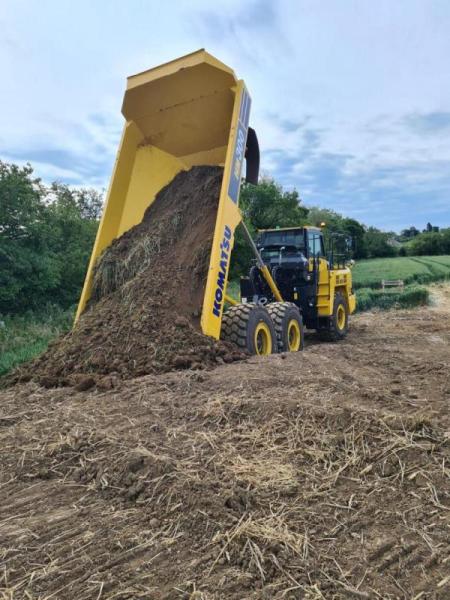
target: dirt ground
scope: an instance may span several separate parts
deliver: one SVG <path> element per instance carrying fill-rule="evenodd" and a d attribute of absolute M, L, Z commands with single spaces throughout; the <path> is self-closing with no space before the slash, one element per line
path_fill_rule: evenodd
<path fill-rule="evenodd" d="M 72 387 L 49 390 L 30 382 L 0 392 L 0 598 L 11 600 L 242 599 L 450 599 L 450 287 L 437 286 L 434 292 L 435 306 L 416 310 L 361 314 L 352 319 L 350 336 L 340 344 L 318 343 L 309 335 L 305 352 L 221 365 L 210 371 L 183 371 L 130 379 L 111 391 L 78 391 Z"/>

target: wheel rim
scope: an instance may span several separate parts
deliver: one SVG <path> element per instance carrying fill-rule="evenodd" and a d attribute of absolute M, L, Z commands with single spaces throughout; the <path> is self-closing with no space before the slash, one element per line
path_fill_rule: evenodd
<path fill-rule="evenodd" d="M 344 307 L 341 303 L 338 307 L 337 312 L 337 326 L 339 330 L 343 330 L 345 328 L 346 320 L 346 312 Z"/>
<path fill-rule="evenodd" d="M 300 325 L 296 319 L 291 319 L 288 324 L 288 329 L 287 333 L 288 339 L 288 347 L 289 351 L 295 352 L 299 350 L 301 345 L 301 336 Z"/>
<path fill-rule="evenodd" d="M 267 355 L 271 354 L 272 346 L 272 338 L 270 330 L 267 324 L 261 321 L 256 327 L 254 337 L 254 341 L 255 351 L 257 355 Z"/>

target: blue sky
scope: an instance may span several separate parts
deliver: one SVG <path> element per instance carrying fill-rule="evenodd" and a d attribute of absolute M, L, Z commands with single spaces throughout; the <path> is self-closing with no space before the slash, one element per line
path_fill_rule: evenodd
<path fill-rule="evenodd" d="M 262 170 L 287 187 L 297 187 L 305 204 L 324 206 L 387 230 L 413 225 L 422 228 L 428 221 L 441 226 L 450 226 L 450 3 L 446 0 L 257 0 L 212 2 L 208 0 L 121 0 L 0 0 L 0 158 L 21 163 L 30 161 L 44 181 L 58 180 L 75 185 L 107 187 L 123 122 L 120 111 L 126 76 L 203 47 L 228 64 L 245 80 L 253 98 L 251 122 L 257 131 L 262 151 Z"/>

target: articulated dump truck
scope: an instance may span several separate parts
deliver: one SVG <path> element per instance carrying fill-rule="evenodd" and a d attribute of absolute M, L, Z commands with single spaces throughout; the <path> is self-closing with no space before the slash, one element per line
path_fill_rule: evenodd
<path fill-rule="evenodd" d="M 122 109 L 126 121 L 76 317 L 81 315 L 91 294 L 94 267 L 102 252 L 119 236 L 142 221 L 144 213 L 158 194 L 179 172 L 201 165 L 222 166 L 223 174 L 200 322 L 201 331 L 207 336 L 229 340 L 253 354 L 268 354 L 280 351 L 297 351 L 303 348 L 304 325 L 336 341 L 347 334 L 349 316 L 355 309 L 351 272 L 345 263 L 336 263 L 331 255 L 326 255 L 321 228 L 299 227 L 261 231 L 255 243 L 244 225 L 239 207 L 239 192 L 244 160 L 247 181 L 257 185 L 259 168 L 259 149 L 256 134 L 249 126 L 251 99 L 243 81 L 236 78 L 233 70 L 203 50 L 198 51 L 128 78 Z M 241 280 L 241 297 L 238 301 L 227 294 L 228 274 L 236 229 L 240 224 L 255 257 L 253 268 Z"/>

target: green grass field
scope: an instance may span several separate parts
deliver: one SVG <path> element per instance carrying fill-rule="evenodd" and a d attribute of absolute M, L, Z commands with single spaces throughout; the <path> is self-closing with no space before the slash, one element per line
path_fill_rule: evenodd
<path fill-rule="evenodd" d="M 353 269 L 353 279 L 355 289 L 362 288 L 370 288 L 375 289 L 381 287 L 381 280 L 386 279 L 390 280 L 399 279 L 404 280 L 405 284 L 425 284 L 441 280 L 450 279 L 450 256 L 440 256 L 400 257 L 393 258 L 364 260 L 358 261 Z"/>
<path fill-rule="evenodd" d="M 32 359 L 44 351 L 50 342 L 61 333 L 69 330 L 73 321 L 74 309 L 65 310 L 54 306 L 49 306 L 41 314 L 29 313 L 19 316 L 9 316 L 0 318 L 0 378 L 19 364 Z"/>

